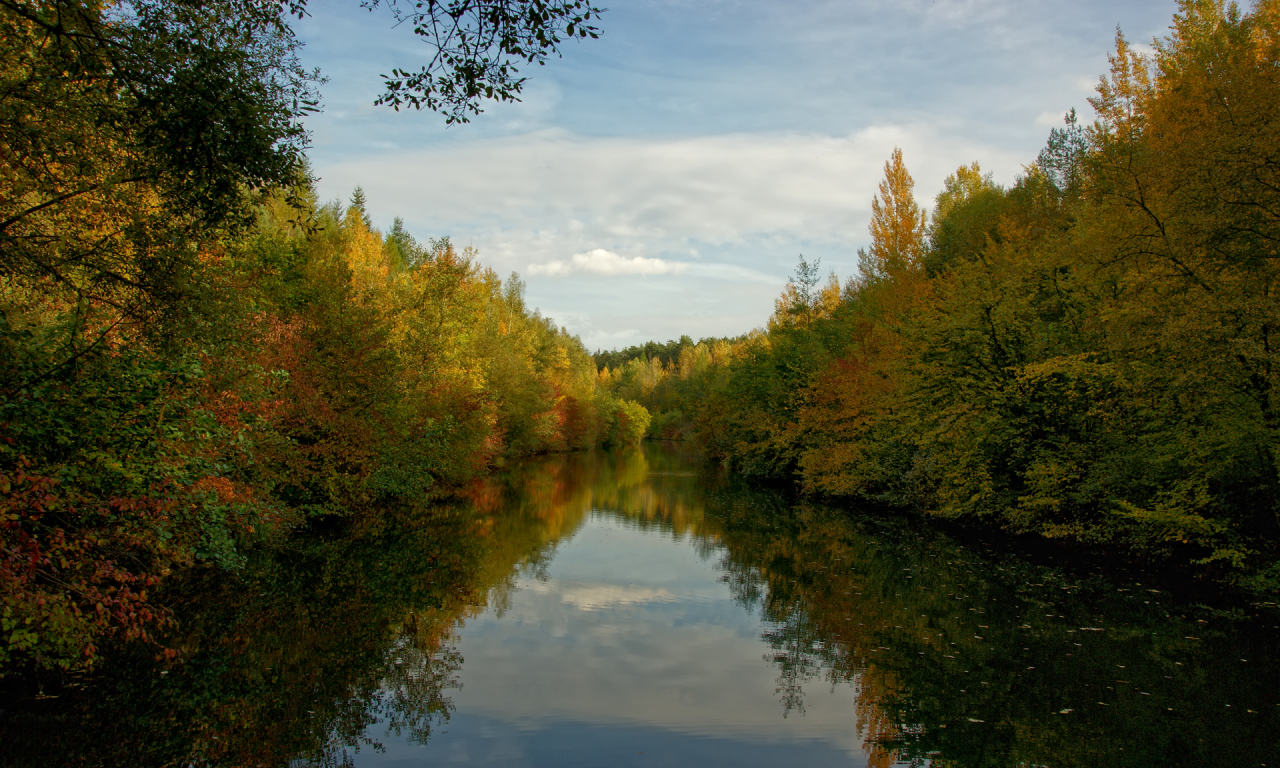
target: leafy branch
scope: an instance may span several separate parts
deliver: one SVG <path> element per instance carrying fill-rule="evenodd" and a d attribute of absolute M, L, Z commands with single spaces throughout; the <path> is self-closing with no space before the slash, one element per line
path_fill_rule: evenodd
<path fill-rule="evenodd" d="M 481 98 L 518 102 L 526 78 L 520 76 L 520 67 L 527 64 L 544 65 L 550 54 L 560 55 L 560 45 L 567 40 L 599 37 L 599 29 L 592 23 L 604 10 L 582 0 L 425 0 L 411 4 L 394 0 L 385 0 L 400 24 L 412 23 L 414 33 L 425 40 L 435 52 L 428 64 L 415 71 L 397 68 L 383 76 L 387 90 L 374 103 L 399 109 L 404 106 L 441 112 L 449 124 L 469 122 L 469 115 L 479 114 Z M 382 4 L 383 0 L 367 0 L 362 4 L 370 9 Z"/>

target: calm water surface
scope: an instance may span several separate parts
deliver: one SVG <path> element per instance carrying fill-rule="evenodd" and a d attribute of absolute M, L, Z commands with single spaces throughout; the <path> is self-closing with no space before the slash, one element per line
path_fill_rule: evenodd
<path fill-rule="evenodd" d="M 650 449 L 565 456 L 527 462 L 473 489 L 467 502 L 429 510 L 406 510 L 305 535 L 282 552 L 259 556 L 239 578 L 193 579 L 177 597 L 182 621 L 167 642 L 180 652 L 181 663 L 156 661 L 154 647 L 120 647 L 93 683 L 7 702 L 0 726 L 1 765 L 708 766 L 932 766 L 1280 765 L 1280 681 L 1274 612 L 1197 606 L 1138 578 L 1061 567 L 951 538 L 917 521 L 889 520 L 806 504 L 724 477 L 673 450 Z"/>

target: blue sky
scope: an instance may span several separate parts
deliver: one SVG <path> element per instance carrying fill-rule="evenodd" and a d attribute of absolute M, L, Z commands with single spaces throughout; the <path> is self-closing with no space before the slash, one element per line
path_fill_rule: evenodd
<path fill-rule="evenodd" d="M 314 143 L 309 153 L 323 199 L 347 198 L 357 184 L 365 188 L 370 216 L 384 229 L 399 215 L 418 239 L 447 235 L 505 277 L 515 270 L 527 281 L 529 303 L 582 337 L 589 349 L 621 347 L 651 339 L 735 335 L 763 325 L 800 254 L 845 278 L 855 271 L 857 249 L 866 245 L 870 203 L 891 150 L 901 146 L 922 206 L 929 207 L 947 173 L 976 160 L 1001 183 L 1011 183 L 1070 107 L 1091 118 L 1087 100 L 1106 66 L 1117 25 L 1133 43 L 1146 43 L 1166 33 L 1177 3 L 1165 0 L 1119 2 L 1023 0 L 826 0 L 623 0 L 607 7 L 599 40 L 568 44 L 561 59 L 531 69 L 522 104 L 493 105 L 469 124 L 447 128 L 438 115 L 372 106 L 391 67 L 415 69 L 427 55 L 423 45 L 385 11 L 320 0 L 309 5 L 312 16 L 297 25 L 305 64 L 322 69 L 324 111 L 307 121 Z"/>

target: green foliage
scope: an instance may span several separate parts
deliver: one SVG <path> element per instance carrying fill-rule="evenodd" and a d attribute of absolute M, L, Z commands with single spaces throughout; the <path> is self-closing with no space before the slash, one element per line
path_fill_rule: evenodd
<path fill-rule="evenodd" d="M 1064 115 L 1065 127 L 1051 130 L 1048 142 L 1037 158 L 1036 166 L 1052 183 L 1056 189 L 1070 196 L 1079 195 L 1087 173 L 1085 166 L 1089 148 L 1088 137 L 1085 127 L 1079 124 L 1074 107 Z"/>
<path fill-rule="evenodd" d="M 649 426 L 648 436 L 656 439 L 671 440 L 678 440 L 689 429 L 688 420 L 683 412 L 677 409 L 663 412 L 653 416 Z"/>
<path fill-rule="evenodd" d="M 468 113 L 478 115 L 480 98 L 518 102 L 525 78 L 519 76 L 519 68 L 526 64 L 544 65 L 550 56 L 559 54 L 559 46 L 566 40 L 598 37 L 599 29 L 592 23 L 604 11 L 582 0 L 440 0 L 411 4 L 385 0 L 399 23 L 408 24 L 433 50 L 429 63 L 415 72 L 396 68 L 385 79 L 386 91 L 376 102 L 399 108 L 403 105 L 443 112 L 448 124 L 469 122 Z"/>
<path fill-rule="evenodd" d="M 633 360 L 608 374 L 617 387 L 656 407 L 660 432 L 677 432 L 675 414 L 700 414 L 702 426 L 687 430 L 709 453 L 749 474 L 793 478 L 808 492 L 855 498 L 1119 551 L 1263 590 L 1274 590 L 1274 564 L 1280 557 L 1280 423 L 1277 419 L 1276 251 L 1276 169 L 1269 159 L 1280 146 L 1280 5 L 1263 1 L 1247 12 L 1209 0 L 1183 3 L 1169 35 L 1146 57 L 1121 38 L 1093 104 L 1100 120 L 1083 128 L 1071 112 L 1032 166 L 1008 189 L 993 184 L 974 162 L 947 178 L 925 230 L 899 152 L 887 163 L 859 279 L 817 291 L 817 270 L 805 262 L 782 293 L 766 333 L 739 342 L 725 367 L 697 372 L 700 387 L 684 386 L 682 365 Z"/>
<path fill-rule="evenodd" d="M 111 305 L 82 299 L 43 280 L 12 278 L 3 284 L 5 365 L 0 374 L 0 535 L 4 536 L 2 665 L 6 672 L 36 666 L 79 670 L 94 662 L 99 644 L 114 635 L 149 638 L 170 614 L 157 597 L 170 576 L 201 563 L 236 571 L 253 548 L 309 518 L 359 513 L 401 499 L 435 497 L 513 456 L 591 447 L 607 439 L 634 443 L 648 426 L 647 413 L 632 402 L 600 409 L 594 364 L 579 340 L 524 305 L 522 282 L 515 276 L 505 284 L 444 239 L 423 248 L 402 228 L 390 238 L 370 229 L 358 206 L 340 216 L 338 206 L 297 210 L 315 196 L 305 187 L 266 200 L 252 232 L 205 244 L 192 264 L 205 282 L 201 302 L 187 319 L 172 318 L 159 339 L 157 324 L 121 318 Z"/>
<path fill-rule="evenodd" d="M 597 368 L 619 369 L 634 360 L 647 360 L 657 357 L 663 367 L 677 361 L 683 349 L 695 345 L 689 336 L 683 336 L 677 341 L 668 340 L 665 344 L 652 341 L 618 350 L 604 351 L 597 350 L 592 357 Z M 701 343 L 709 341 L 704 339 Z"/>
<path fill-rule="evenodd" d="M 613 414 L 614 425 L 609 438 L 608 443 L 616 445 L 636 445 L 647 435 L 651 420 L 649 412 L 641 405 L 634 401 L 622 399 L 617 401 Z"/>
<path fill-rule="evenodd" d="M 1000 223 L 1007 210 L 1005 191 L 992 182 L 989 174 L 982 176 L 978 163 L 967 167 L 963 166 L 945 180 L 943 191 L 939 193 L 928 233 L 929 246 L 923 261 L 926 270 L 932 275 L 937 275 L 959 260 L 971 260 L 979 257 L 986 247 L 988 240 L 998 243 Z"/>
<path fill-rule="evenodd" d="M 127 349 L 119 353 L 81 355 L 74 369 L 17 390 L 9 388 L 0 401 L 0 526 L 6 545 L 0 573 L 6 643 L 0 645 L 0 664 L 8 666 L 26 658 L 42 666 L 70 667 L 92 659 L 96 643 L 104 636 L 146 637 L 168 613 L 148 598 L 164 574 L 200 560 L 233 569 L 242 561 L 241 544 L 257 539 L 261 528 L 280 525 L 274 505 L 239 494 L 225 477 L 228 463 L 243 445 L 243 436 L 219 421 L 201 395 L 202 368 L 194 359 L 169 359 Z"/>

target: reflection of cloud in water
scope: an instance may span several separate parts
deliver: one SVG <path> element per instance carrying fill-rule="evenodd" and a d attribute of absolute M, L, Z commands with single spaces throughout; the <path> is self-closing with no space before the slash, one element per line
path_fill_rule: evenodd
<path fill-rule="evenodd" d="M 627 515 L 593 514 L 547 565 L 546 579 L 520 578 L 507 613 L 485 612 L 459 628 L 457 652 L 465 659 L 460 690 L 450 692 L 458 714 L 509 724 L 520 733 L 555 732 L 563 724 L 606 730 L 624 742 L 640 731 L 656 743 L 644 749 L 646 758 L 670 735 L 688 746 L 690 739 L 741 740 L 778 747 L 820 744 L 828 753 L 845 755 L 849 765 L 865 765 L 861 737 L 856 731 L 856 687 L 821 685 L 806 691 L 806 713 L 787 713 L 778 697 L 777 667 L 762 655 L 770 648 L 761 642 L 762 624 L 758 611 L 733 599 L 714 558 L 703 557 L 693 536 L 672 537 L 670 528 Z M 434 749 L 446 750 L 452 739 L 466 740 L 471 737 L 462 733 L 432 736 Z"/>
<path fill-rule="evenodd" d="M 585 611 L 590 611 L 619 606 L 674 601 L 676 596 L 664 588 L 656 588 L 602 584 L 568 584 L 561 582 L 545 582 L 530 580 L 519 585 L 520 589 L 540 594 L 557 594 L 563 602 Z"/>

